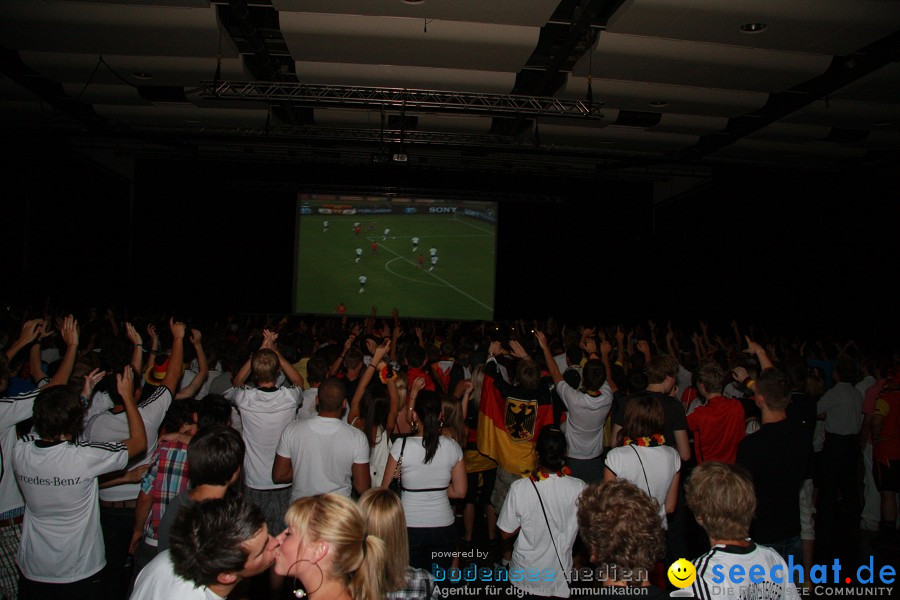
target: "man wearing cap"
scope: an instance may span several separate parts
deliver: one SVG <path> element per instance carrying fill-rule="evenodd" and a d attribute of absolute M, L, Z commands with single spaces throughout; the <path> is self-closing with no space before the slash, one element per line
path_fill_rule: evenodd
<path fill-rule="evenodd" d="M 100 517 L 106 554 L 107 566 L 105 576 L 107 588 L 114 597 L 125 596 L 125 588 L 130 578 L 125 565 L 131 539 L 136 504 L 140 489 L 140 478 L 156 450 L 159 429 L 167 410 L 172 403 L 181 374 L 181 368 L 169 368 L 169 364 L 181 366 L 183 362 L 183 341 L 186 329 L 185 324 L 170 319 L 169 323 L 173 338 L 172 351 L 168 359 L 155 364 L 148 373 L 146 384 L 157 388 L 137 405 L 145 427 L 147 439 L 147 450 L 129 461 L 127 468 L 116 477 L 100 482 Z M 117 404 L 111 409 L 92 418 L 85 427 L 84 438 L 91 442 L 114 442 L 128 437 L 128 422 L 122 406 Z"/>

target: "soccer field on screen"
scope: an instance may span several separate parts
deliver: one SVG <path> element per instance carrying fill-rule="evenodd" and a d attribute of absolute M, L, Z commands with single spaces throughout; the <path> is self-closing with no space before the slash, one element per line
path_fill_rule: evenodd
<path fill-rule="evenodd" d="M 401 315 L 411 317 L 473 320 L 492 319 L 494 302 L 496 235 L 496 224 L 464 216 L 419 214 L 415 215 L 303 215 L 299 217 L 295 285 L 295 309 L 298 313 L 331 314 L 343 303 L 349 315 L 368 315 L 374 305 L 383 316 L 396 307 Z M 430 248 L 437 248 L 438 262 L 431 271 Z M 365 274 L 367 281 L 361 294 L 359 276 Z M 420 237 L 418 249 L 413 250 L 412 237 Z M 354 225 L 358 222 L 362 231 L 354 234 Z M 356 248 L 362 249 L 361 259 L 357 262 Z M 384 229 L 391 229 L 385 240 Z M 372 249 L 372 242 L 377 243 L 377 251 Z M 425 258 L 420 267 L 420 256 Z"/>

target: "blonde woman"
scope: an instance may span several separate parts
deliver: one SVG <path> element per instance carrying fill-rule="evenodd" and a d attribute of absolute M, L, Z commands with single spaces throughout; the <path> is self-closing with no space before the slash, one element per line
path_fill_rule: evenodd
<path fill-rule="evenodd" d="M 379 537 L 367 534 L 366 523 L 359 508 L 349 499 L 339 494 L 326 494 L 301 498 L 292 503 L 285 516 L 287 527 L 277 538 L 280 544 L 276 553 L 275 574 L 293 577 L 292 591 L 297 598 L 308 596 L 314 599 L 365 600 L 384 597 L 385 555 L 385 544 Z"/>
<path fill-rule="evenodd" d="M 384 540 L 387 554 L 385 587 L 387 600 L 416 599 L 426 599 L 431 597 L 434 592 L 435 586 L 431 573 L 423 569 L 415 569 L 409 565 L 409 550 L 406 532 L 406 522 L 400 497 L 389 489 L 373 488 L 364 493 L 359 500 L 359 506 L 366 519 L 369 534 L 377 536 Z"/>

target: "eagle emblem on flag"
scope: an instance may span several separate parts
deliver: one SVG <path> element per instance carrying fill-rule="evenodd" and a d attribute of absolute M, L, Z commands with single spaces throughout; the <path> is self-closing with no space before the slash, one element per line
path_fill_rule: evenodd
<path fill-rule="evenodd" d="M 506 401 L 505 416 L 504 421 L 506 430 L 510 437 L 517 441 L 530 441 L 534 436 L 538 405 L 537 400 L 525 400 L 509 397 Z"/>

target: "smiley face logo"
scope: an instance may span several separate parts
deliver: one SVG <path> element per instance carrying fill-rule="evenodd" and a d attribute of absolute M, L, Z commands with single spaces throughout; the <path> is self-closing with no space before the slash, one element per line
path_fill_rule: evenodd
<path fill-rule="evenodd" d="M 685 559 L 681 558 L 671 564 L 667 572 L 669 581 L 677 588 L 685 588 L 689 586 L 695 581 L 696 575 L 696 570 L 692 563 Z"/>

